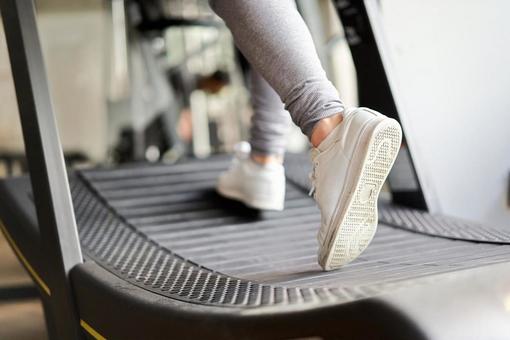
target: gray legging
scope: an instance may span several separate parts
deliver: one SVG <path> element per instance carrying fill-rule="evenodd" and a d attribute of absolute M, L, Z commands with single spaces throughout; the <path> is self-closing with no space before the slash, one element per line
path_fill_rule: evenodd
<path fill-rule="evenodd" d="M 321 65 L 310 33 L 295 6 L 294 0 L 210 0 L 211 7 L 225 22 L 231 31 L 236 44 L 251 65 L 264 79 L 254 73 L 252 77 L 252 95 L 255 112 L 252 122 L 252 130 L 251 143 L 254 150 L 261 153 L 280 154 L 284 152 L 284 137 L 289 125 L 281 105 L 275 96 L 274 90 L 289 112 L 293 122 L 310 138 L 313 127 L 320 120 L 343 111 L 344 107 L 336 89 L 328 79 Z M 264 82 L 265 78 L 274 91 Z"/>

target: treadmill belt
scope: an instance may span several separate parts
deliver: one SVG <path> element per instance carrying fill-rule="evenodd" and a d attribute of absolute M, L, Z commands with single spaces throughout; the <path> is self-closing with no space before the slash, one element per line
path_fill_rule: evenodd
<path fill-rule="evenodd" d="M 316 238 L 320 217 L 314 202 L 306 193 L 302 185 L 290 175 L 287 187 L 286 208 L 283 212 L 257 212 L 218 196 L 214 190 L 217 174 L 228 167 L 228 158 L 220 157 L 174 165 L 158 165 L 81 171 L 71 181 L 72 193 L 83 251 L 88 260 L 93 260 L 114 274 L 155 293 L 195 303 L 252 306 L 324 301 L 346 301 L 371 296 L 407 284 L 413 279 L 506 261 L 510 258 L 510 247 L 502 243 L 491 243 L 457 240 L 425 234 L 381 223 L 373 242 L 359 258 L 337 271 L 323 272 L 316 262 L 317 245 Z M 381 215 L 394 213 L 394 207 L 386 206 L 381 208 Z M 286 167 L 287 174 L 292 173 L 292 167 L 303 165 L 299 162 Z M 448 230 L 450 223 L 436 227 Z M 426 223 L 437 223 L 434 218 Z"/>

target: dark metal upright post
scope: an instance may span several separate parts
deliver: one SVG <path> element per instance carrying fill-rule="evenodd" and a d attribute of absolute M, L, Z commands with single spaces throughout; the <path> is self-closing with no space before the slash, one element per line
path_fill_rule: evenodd
<path fill-rule="evenodd" d="M 76 339 L 80 337 L 79 319 L 75 306 L 68 274 L 75 265 L 82 262 L 82 258 L 63 154 L 51 101 L 48 84 L 37 27 L 35 9 L 33 0 L 0 0 L 0 9 L 4 26 L 22 126 L 25 145 L 41 237 L 41 250 L 45 260 L 44 276 L 48 284 L 48 304 L 46 309 L 55 326 L 55 334 L 58 339 Z"/>
<path fill-rule="evenodd" d="M 375 38 L 372 24 L 370 20 L 364 0 L 335 0 L 334 4 L 342 24 L 346 38 L 351 52 L 357 75 L 359 101 L 360 105 L 370 107 L 400 121 L 397 109 L 388 79 L 387 71 L 384 67 L 379 46 Z M 406 144 L 404 134 L 404 142 L 394 167 L 389 176 L 389 181 L 394 203 L 420 209 L 427 209 L 425 198 L 409 151 Z"/>

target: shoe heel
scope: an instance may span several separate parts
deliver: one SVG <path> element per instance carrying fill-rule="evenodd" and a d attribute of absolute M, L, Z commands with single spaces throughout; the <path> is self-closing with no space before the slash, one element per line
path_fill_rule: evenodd
<path fill-rule="evenodd" d="M 340 225 L 333 236 L 334 240 L 319 259 L 320 265 L 326 270 L 336 269 L 350 262 L 360 255 L 368 246 L 376 232 L 378 220 L 377 201 L 381 188 L 391 169 L 400 148 L 402 136 L 401 128 L 397 121 L 393 119 L 386 118 L 373 129 L 369 138 L 368 147 L 361 167 L 361 171 L 355 189 Z"/>

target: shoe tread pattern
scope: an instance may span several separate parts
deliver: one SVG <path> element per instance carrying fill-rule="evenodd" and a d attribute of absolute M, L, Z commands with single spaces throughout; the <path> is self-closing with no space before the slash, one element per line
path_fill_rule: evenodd
<path fill-rule="evenodd" d="M 343 221 L 338 229 L 334 243 L 327 258 L 326 269 L 334 269 L 352 261 L 366 249 L 376 232 L 378 220 L 377 199 L 380 191 L 398 153 L 400 146 L 402 134 L 397 122 L 376 130 L 369 145 L 369 149 L 351 202 L 348 208 Z M 367 189 L 370 193 L 367 198 Z"/>

